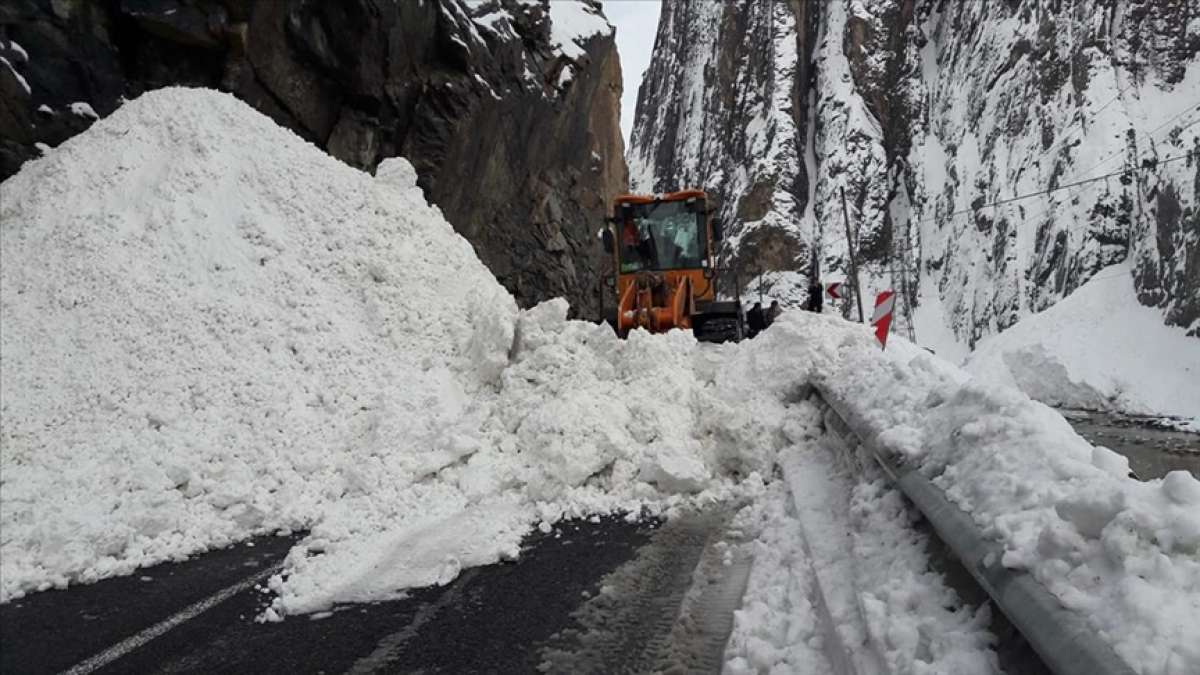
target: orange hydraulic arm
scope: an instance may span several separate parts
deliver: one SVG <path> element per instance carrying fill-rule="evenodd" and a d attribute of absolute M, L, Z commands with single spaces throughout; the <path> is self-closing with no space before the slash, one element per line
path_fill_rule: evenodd
<path fill-rule="evenodd" d="M 691 317 L 694 312 L 693 290 L 690 277 L 680 277 L 673 286 L 661 275 L 650 273 L 637 274 L 635 281 L 626 287 L 619 300 L 617 317 L 619 330 L 623 333 L 638 327 L 646 328 L 652 332 L 663 332 L 673 328 L 691 328 Z"/>

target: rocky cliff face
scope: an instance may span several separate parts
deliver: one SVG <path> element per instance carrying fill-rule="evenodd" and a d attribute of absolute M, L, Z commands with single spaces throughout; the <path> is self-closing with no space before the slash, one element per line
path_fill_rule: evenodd
<path fill-rule="evenodd" d="M 810 199 L 808 167 L 804 162 L 805 140 L 811 129 L 805 98 L 810 92 L 813 15 L 808 2 L 715 3 L 704 0 L 685 0 L 664 3 L 653 58 L 639 92 L 630 157 L 632 187 L 653 193 L 700 186 L 716 196 L 728 236 L 724 262 L 738 264 L 749 274 L 760 270 L 796 270 L 806 260 L 812 241 L 798 225 L 804 218 Z"/>
<path fill-rule="evenodd" d="M 230 1 L 213 0 L 15 0 L 0 7 L 0 178 L 14 173 L 23 162 L 72 135 L 145 90 L 178 83 L 228 90 L 345 162 L 370 171 L 385 157 L 403 155 L 417 168 L 420 185 L 500 279 L 525 306 L 556 295 L 566 296 L 580 315 L 594 314 L 599 251 L 594 238 L 610 195 L 625 190 L 626 176 L 618 120 L 621 77 L 612 31 L 594 0 L 550 3 L 546 0 L 415 0 L 406 2 L 287 0 Z"/>
<path fill-rule="evenodd" d="M 774 295 L 795 301 L 798 271 L 808 271 L 807 250 L 815 249 L 827 278 L 847 270 L 847 240 L 841 196 L 845 194 L 852 234 L 864 263 L 864 295 L 887 285 L 905 293 L 906 324 L 944 323 L 966 346 L 1058 301 L 1109 265 L 1128 260 L 1140 301 L 1163 310 L 1164 321 L 1200 336 L 1200 8 L 1185 0 L 1091 0 L 975 2 L 932 0 L 827 0 L 799 4 L 746 0 L 715 8 L 703 0 L 667 0 L 651 69 L 687 74 L 683 83 L 664 76 L 647 78 L 640 95 L 630 158 L 634 187 L 660 190 L 679 183 L 702 183 L 721 194 L 734 236 L 728 254 L 746 264 L 773 269 Z"/>

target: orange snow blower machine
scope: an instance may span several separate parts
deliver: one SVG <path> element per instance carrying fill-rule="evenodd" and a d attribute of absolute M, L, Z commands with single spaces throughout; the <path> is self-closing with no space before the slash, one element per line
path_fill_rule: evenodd
<path fill-rule="evenodd" d="M 613 212 L 601 234 L 602 243 L 612 262 L 611 276 L 605 275 L 601 290 L 601 306 L 604 307 L 603 286 L 612 289 L 616 306 L 606 312 L 608 320 L 622 338 L 635 327 L 658 333 L 674 329 L 691 329 L 698 340 L 714 342 L 739 341 L 745 334 L 745 317 L 740 298 L 740 285 L 734 276 L 734 300 L 718 300 L 717 288 L 723 270 L 716 267 L 716 244 L 722 239 L 721 222 L 711 216 L 706 193 L 700 190 L 685 190 L 661 195 L 621 195 L 614 199 Z"/>

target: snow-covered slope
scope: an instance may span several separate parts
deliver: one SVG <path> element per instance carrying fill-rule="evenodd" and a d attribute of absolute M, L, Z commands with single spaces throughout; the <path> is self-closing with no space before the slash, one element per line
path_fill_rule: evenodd
<path fill-rule="evenodd" d="M 914 107 L 910 153 L 896 167 L 904 172 L 895 185 L 902 196 L 892 207 L 896 224 L 910 223 L 924 272 L 934 279 L 956 335 L 968 345 L 1054 303 L 1109 265 L 1128 260 L 1140 303 L 1159 309 L 1166 323 L 1200 336 L 1200 208 L 1197 191 L 1200 175 L 1200 143 L 1200 19 L 1194 2 L 1065 2 L 1056 10 L 1028 2 L 1009 11 L 1003 4 L 964 3 L 921 8 L 913 22 L 918 36 L 907 49 L 904 64 L 913 75 L 899 82 L 907 101 L 928 102 Z"/>
<path fill-rule="evenodd" d="M 1139 303 L 1157 310 L 1162 322 L 1200 336 L 1200 157 L 1200 17 L 1194 3 L 1145 0 L 1077 0 L 1062 3 L 821 0 L 817 2 L 706 3 L 702 0 L 665 2 L 651 70 L 641 90 L 629 162 L 636 187 L 659 190 L 698 182 L 721 195 L 734 237 L 730 254 L 750 272 L 763 267 L 785 277 L 808 271 L 810 247 L 816 249 L 825 279 L 842 278 L 848 270 L 842 191 L 862 264 L 865 302 L 885 286 L 900 292 L 898 331 L 907 332 L 915 306 L 934 305 L 938 322 L 916 338 L 943 342 L 946 333 L 966 349 L 1072 293 L 1100 270 L 1126 260 Z M 790 283 L 769 291 L 789 303 L 800 297 Z M 754 236 L 757 230 L 779 232 L 778 237 Z"/>
<path fill-rule="evenodd" d="M 1004 332 L 983 339 L 966 362 L 966 370 L 984 381 L 1009 384 L 1046 403 L 1092 409 L 1115 408 L 1136 413 L 1170 415 L 1193 419 L 1200 425 L 1200 341 L 1187 336 L 1181 328 L 1161 325 L 1157 311 L 1137 303 L 1129 277 L 1128 263 L 1121 263 L 1093 277 L 1077 291 L 1045 311 L 1026 318 Z"/>

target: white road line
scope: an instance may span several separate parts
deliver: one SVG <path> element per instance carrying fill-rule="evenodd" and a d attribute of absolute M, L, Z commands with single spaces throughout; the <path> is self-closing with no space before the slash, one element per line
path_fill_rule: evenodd
<path fill-rule="evenodd" d="M 260 582 L 281 569 L 282 564 L 278 564 L 268 569 L 261 571 L 243 580 L 193 604 L 164 620 L 126 639 L 65 671 L 63 675 L 86 675 L 110 663 L 228 599 L 234 595 Z"/>

